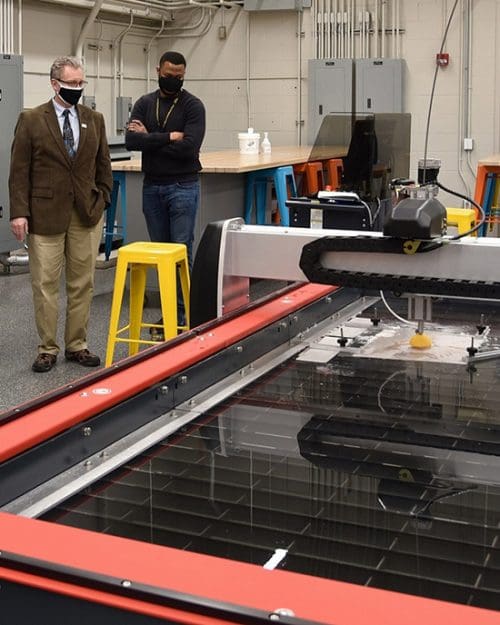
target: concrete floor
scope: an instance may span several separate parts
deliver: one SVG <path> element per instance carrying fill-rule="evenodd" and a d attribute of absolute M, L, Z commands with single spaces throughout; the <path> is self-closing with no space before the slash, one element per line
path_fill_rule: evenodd
<path fill-rule="evenodd" d="M 12 267 L 9 274 L 0 273 L 0 412 L 11 408 L 94 372 L 95 368 L 85 368 L 77 364 L 68 362 L 64 358 L 64 354 L 59 355 L 56 366 L 48 373 L 35 373 L 30 368 L 37 354 L 38 336 L 35 326 L 30 279 L 27 267 Z M 114 279 L 114 263 L 108 263 L 106 268 L 97 268 L 95 279 L 95 289 L 88 331 L 88 339 L 89 349 L 100 356 L 104 364 Z M 59 346 L 64 350 L 63 338 L 65 310 L 65 295 L 62 289 L 58 332 Z M 161 315 L 159 308 L 153 307 L 159 303 L 154 301 L 144 310 L 144 321 L 155 322 Z M 115 352 L 115 360 L 126 356 L 126 345 L 118 345 Z M 128 314 L 128 298 L 124 298 L 123 319 Z"/>
<path fill-rule="evenodd" d="M 0 273 L 0 413 L 82 378 L 96 371 L 96 368 L 87 368 L 66 361 L 62 352 L 58 358 L 56 366 L 48 373 L 35 373 L 30 368 L 37 354 L 37 348 L 39 340 L 35 325 L 30 278 L 27 266 L 13 266 L 9 273 Z M 106 263 L 98 261 L 95 278 L 95 289 L 88 331 L 88 344 L 91 351 L 99 355 L 104 366 L 114 282 L 115 265 L 113 261 Z M 143 322 L 155 323 L 161 316 L 159 300 L 156 291 L 149 291 L 143 315 Z M 261 281 L 251 282 L 250 295 L 252 300 L 284 286 L 285 282 Z M 63 353 L 64 344 L 65 292 L 62 282 L 58 332 L 58 342 Z M 125 293 L 121 314 L 120 328 L 128 322 L 128 297 Z M 127 345 L 116 344 L 114 362 L 127 356 Z M 143 330 L 143 337 L 148 339 L 147 330 Z"/>

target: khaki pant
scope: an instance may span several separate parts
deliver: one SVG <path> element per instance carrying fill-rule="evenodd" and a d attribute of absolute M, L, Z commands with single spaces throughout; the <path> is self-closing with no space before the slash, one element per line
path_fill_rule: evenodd
<path fill-rule="evenodd" d="M 28 234 L 28 251 L 34 304 L 35 320 L 40 340 L 37 352 L 57 355 L 60 350 L 57 340 L 58 303 L 62 269 L 65 263 L 67 303 L 64 340 L 66 350 L 75 351 L 87 348 L 87 328 L 93 294 L 95 265 L 102 234 L 102 220 L 94 227 L 84 227 L 74 211 L 70 224 L 65 233 L 54 235 Z"/>

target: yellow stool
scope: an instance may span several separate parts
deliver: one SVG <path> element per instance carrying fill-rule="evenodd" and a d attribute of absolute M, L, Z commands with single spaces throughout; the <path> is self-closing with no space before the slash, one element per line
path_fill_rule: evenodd
<path fill-rule="evenodd" d="M 457 208 L 446 208 L 447 220 L 447 226 L 456 226 L 458 230 L 458 234 L 463 234 L 475 226 L 475 212 L 473 209 Z"/>
<path fill-rule="evenodd" d="M 141 329 L 155 327 L 163 329 L 165 340 L 177 336 L 178 329 L 189 330 L 189 292 L 190 284 L 187 251 L 185 244 L 148 242 L 135 242 L 118 248 L 118 253 L 105 364 L 109 367 L 113 360 L 115 344 L 119 342 L 129 343 L 129 356 L 138 353 L 140 344 L 156 344 L 151 340 L 140 339 Z M 153 266 L 157 271 L 163 324 L 142 323 L 142 317 L 146 284 L 147 270 Z M 120 313 L 128 268 L 130 268 L 130 300 L 129 323 L 122 328 L 118 329 Z M 186 326 L 177 326 L 177 271 L 178 267 L 185 310 Z M 128 331 L 128 338 L 119 336 Z"/>

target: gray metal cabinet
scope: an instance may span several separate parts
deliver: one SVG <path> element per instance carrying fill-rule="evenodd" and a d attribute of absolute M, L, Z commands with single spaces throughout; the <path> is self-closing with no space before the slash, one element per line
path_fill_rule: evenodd
<path fill-rule="evenodd" d="M 308 144 L 313 146 L 324 117 L 330 113 L 349 112 L 353 109 L 353 59 L 313 59 L 308 61 L 308 79 L 309 83 L 308 94 Z"/>
<path fill-rule="evenodd" d="M 404 112 L 403 103 L 403 98 L 405 63 L 403 59 L 360 59 L 355 61 L 355 109 L 357 113 L 400 113 Z"/>
<path fill-rule="evenodd" d="M 10 150 L 15 126 L 23 105 L 23 59 L 21 55 L 0 54 L 0 182 L 0 252 L 7 252 L 19 246 L 10 231 L 9 220 L 9 207 L 8 180 L 10 164 Z"/>

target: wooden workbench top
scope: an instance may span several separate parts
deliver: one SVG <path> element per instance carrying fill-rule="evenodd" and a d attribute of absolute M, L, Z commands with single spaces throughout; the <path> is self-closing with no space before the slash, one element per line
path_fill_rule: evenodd
<path fill-rule="evenodd" d="M 309 160 L 319 160 L 340 157 L 346 154 L 346 148 L 342 146 L 327 146 L 310 148 L 312 146 L 278 146 L 273 148 L 271 154 L 244 155 L 237 150 L 226 150 L 200 153 L 200 158 L 202 165 L 202 173 L 244 173 L 256 170 L 287 165 L 292 165 L 305 162 Z M 112 166 L 114 171 L 141 172 L 141 158 L 124 161 L 113 161 Z"/>
<path fill-rule="evenodd" d="M 489 166 L 500 166 L 500 154 L 494 154 L 478 161 L 478 165 Z"/>

